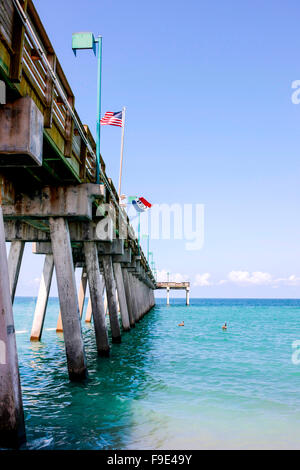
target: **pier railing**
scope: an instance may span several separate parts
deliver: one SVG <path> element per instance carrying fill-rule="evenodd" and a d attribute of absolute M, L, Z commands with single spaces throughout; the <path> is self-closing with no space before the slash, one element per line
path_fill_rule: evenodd
<path fill-rule="evenodd" d="M 25 96 L 29 95 L 42 113 L 44 118 L 44 136 L 51 145 L 56 154 L 70 169 L 76 179 L 82 182 L 95 182 L 96 167 L 95 143 L 87 126 L 83 125 L 74 107 L 74 95 L 35 8 L 31 0 L 2 0 L 0 4 L 0 70 L 13 95 Z M 104 170 L 102 177 L 107 186 L 107 179 Z"/>
<path fill-rule="evenodd" d="M 43 131 L 44 147 L 42 165 L 44 172 L 40 173 L 38 168 L 23 168 L 23 172 L 27 172 L 42 185 L 49 184 L 49 179 L 54 177 L 62 182 L 75 183 L 96 183 L 96 144 L 88 127 L 82 123 L 75 107 L 75 98 L 54 49 L 34 6 L 32 0 L 1 0 L 0 7 L 0 77 L 6 82 L 8 101 L 13 101 L 21 97 L 29 96 L 41 112 L 43 116 L 44 127 Z M 112 182 L 105 173 L 105 163 L 101 156 L 101 168 L 100 173 L 101 181 L 105 187 L 105 202 L 111 204 L 115 211 L 117 223 L 115 229 L 119 235 L 121 223 L 128 228 L 130 224 L 127 214 L 120 206 L 117 192 Z M 137 243 L 132 229 L 131 234 L 134 241 L 132 248 L 138 253 Z M 150 270 L 147 260 L 143 255 L 142 264 Z"/>

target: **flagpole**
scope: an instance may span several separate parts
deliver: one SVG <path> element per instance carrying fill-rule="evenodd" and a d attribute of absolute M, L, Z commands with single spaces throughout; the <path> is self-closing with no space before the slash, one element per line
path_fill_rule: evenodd
<path fill-rule="evenodd" d="M 121 187 L 122 175 L 123 159 L 124 141 L 125 123 L 125 121 L 126 107 L 123 107 L 122 112 L 122 127 L 121 146 L 120 163 L 119 182 L 119 189 L 118 194 L 120 199 L 121 193 Z"/>

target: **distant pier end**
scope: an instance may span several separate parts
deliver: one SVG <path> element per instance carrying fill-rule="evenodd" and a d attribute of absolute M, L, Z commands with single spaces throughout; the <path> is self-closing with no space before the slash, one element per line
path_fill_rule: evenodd
<path fill-rule="evenodd" d="M 174 282 L 158 282 L 157 285 L 157 289 L 166 289 L 167 291 L 167 305 L 170 305 L 170 291 L 171 289 L 178 290 L 186 290 L 186 305 L 189 305 L 190 301 L 189 297 L 190 289 L 190 282 L 182 282 L 178 283 Z"/>

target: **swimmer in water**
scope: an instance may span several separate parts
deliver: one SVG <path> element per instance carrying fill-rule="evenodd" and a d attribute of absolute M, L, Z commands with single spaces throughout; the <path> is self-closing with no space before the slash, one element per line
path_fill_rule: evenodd
<path fill-rule="evenodd" d="M 223 330 L 227 330 L 227 324 L 225 321 L 225 323 L 222 327 Z"/>
<path fill-rule="evenodd" d="M 184 326 L 184 321 L 181 321 L 183 322 L 177 325 L 181 327 L 182 326 Z"/>

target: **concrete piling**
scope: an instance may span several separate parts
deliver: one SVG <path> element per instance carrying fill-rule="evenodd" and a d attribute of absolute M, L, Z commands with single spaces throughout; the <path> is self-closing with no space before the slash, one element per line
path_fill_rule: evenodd
<path fill-rule="evenodd" d="M 132 273 L 130 271 L 128 274 L 130 282 L 130 287 L 132 300 L 133 312 L 135 323 L 138 323 L 139 321 L 139 311 L 137 295 L 137 291 L 135 285 L 135 279 Z"/>
<path fill-rule="evenodd" d="M 25 245 L 25 241 L 13 241 L 11 243 L 8 260 L 9 279 L 10 285 L 10 291 L 12 300 L 12 304 L 14 301 L 15 293 L 17 285 L 21 264 Z"/>
<path fill-rule="evenodd" d="M 145 284 L 143 282 L 144 300 L 145 304 L 144 315 L 148 313 L 150 309 L 149 292 L 149 287 Z"/>
<path fill-rule="evenodd" d="M 135 326 L 134 310 L 133 303 L 133 297 L 132 299 L 133 294 L 131 290 L 131 288 L 129 276 L 127 269 L 128 268 L 123 267 L 122 270 L 123 279 L 125 292 L 127 307 L 129 316 L 130 326 L 132 328 L 136 327 Z"/>
<path fill-rule="evenodd" d="M 105 289 L 105 287 L 103 291 L 104 301 L 104 307 L 105 315 L 108 315 L 109 311 L 108 313 L 108 305 L 107 294 Z"/>
<path fill-rule="evenodd" d="M 54 264 L 53 254 L 46 254 L 45 259 L 44 266 L 39 290 L 38 297 L 35 310 L 33 323 L 30 340 L 33 341 L 40 341 L 42 333 L 44 322 L 48 301 L 52 278 L 53 274 Z"/>
<path fill-rule="evenodd" d="M 118 310 L 116 296 L 116 287 L 113 270 L 112 261 L 112 255 L 102 255 L 101 259 L 102 263 L 105 282 L 109 313 L 110 322 L 112 338 L 112 343 L 121 343 L 121 334 L 119 321 L 118 316 Z"/>
<path fill-rule="evenodd" d="M 89 284 L 90 295 L 95 332 L 98 354 L 101 356 L 108 356 L 110 351 L 107 332 L 103 299 L 103 286 L 101 281 L 99 264 L 97 247 L 95 242 L 85 242 L 84 245 L 85 260 Z"/>
<path fill-rule="evenodd" d="M 144 316 L 146 312 L 146 308 L 144 294 L 144 286 L 142 281 L 138 278 L 136 278 L 139 295 L 140 303 L 140 311 L 139 316 L 140 314 L 140 319 Z"/>
<path fill-rule="evenodd" d="M 143 301 L 140 282 L 138 278 L 135 276 L 134 275 L 134 280 L 136 292 L 136 296 L 138 308 L 138 318 L 140 321 L 143 315 Z"/>
<path fill-rule="evenodd" d="M 113 266 L 114 274 L 116 283 L 119 303 L 122 323 L 123 329 L 123 331 L 129 331 L 130 329 L 130 324 L 128 311 L 125 292 L 123 279 L 121 266 L 120 263 L 115 263 L 114 261 Z"/>
<path fill-rule="evenodd" d="M 70 380 L 77 381 L 84 380 L 87 376 L 87 371 L 86 360 L 82 336 L 79 311 L 76 288 L 74 269 L 71 245 L 68 225 L 66 220 L 61 217 L 54 218 L 50 217 L 49 220 L 50 232 L 57 282 L 64 335 L 69 376 Z"/>
<path fill-rule="evenodd" d="M 188 307 L 190 303 L 189 296 L 190 289 L 188 288 L 186 288 L 186 304 Z"/>
<path fill-rule="evenodd" d="M 151 289 L 151 298 L 152 302 L 151 307 L 154 307 L 155 305 L 155 298 L 154 289 Z"/>
<path fill-rule="evenodd" d="M 5 241 L 2 207 L 0 205 L 0 305 L 0 370 L 0 447 L 5 447 L 16 448 L 26 440 L 23 408 L 19 372 L 15 332 L 13 316 L 11 295 Z"/>
<path fill-rule="evenodd" d="M 81 280 L 79 290 L 78 296 L 78 300 L 79 308 L 80 318 L 82 318 L 84 307 L 86 293 L 87 283 L 87 273 L 86 266 L 84 266 L 82 270 Z"/>
<path fill-rule="evenodd" d="M 92 319 L 92 307 L 91 298 L 89 298 L 89 299 L 86 312 L 85 322 L 87 323 L 91 323 Z M 102 299 L 103 297 L 105 288 L 105 284 L 101 275 L 102 294 Z M 105 303 L 106 298 L 105 296 L 104 301 L 104 310 L 106 315 L 107 303 L 106 301 Z"/>
<path fill-rule="evenodd" d="M 81 320 L 84 307 L 85 296 L 87 281 L 86 279 L 83 279 L 84 271 L 83 269 L 79 288 L 78 297 L 78 304 L 80 319 Z M 61 311 L 59 311 L 56 327 L 56 333 L 62 333 L 64 332 L 61 315 Z M 74 263 L 74 274 L 76 271 L 76 263 Z"/>

